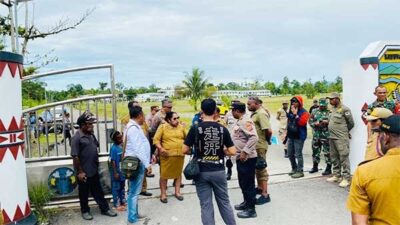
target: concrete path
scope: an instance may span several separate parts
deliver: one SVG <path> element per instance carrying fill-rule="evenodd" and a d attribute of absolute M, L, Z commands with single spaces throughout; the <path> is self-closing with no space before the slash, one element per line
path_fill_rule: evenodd
<path fill-rule="evenodd" d="M 276 145 L 270 146 L 267 156 L 268 160 L 268 167 L 270 175 L 269 186 L 269 190 L 272 200 L 270 203 L 262 206 L 257 206 L 258 217 L 254 219 L 237 219 L 237 224 L 250 225 L 254 224 L 283 225 L 326 225 L 349 224 L 351 223 L 349 212 L 345 209 L 345 203 L 348 193 L 346 189 L 339 188 L 336 184 L 332 184 L 325 181 L 326 177 L 321 177 L 320 173 L 311 175 L 307 172 L 312 166 L 310 139 L 308 139 L 304 145 L 305 174 L 304 178 L 297 180 L 291 178 L 286 174 L 291 170 L 289 160 L 283 157 L 283 153 L 282 146 Z M 156 225 L 201 225 L 200 210 L 199 201 L 195 191 L 195 187 L 191 185 L 191 181 L 184 180 L 185 186 L 181 191 L 185 198 L 185 200 L 181 202 L 172 197 L 173 192 L 172 181 L 169 181 L 168 195 L 170 195 L 168 204 L 164 204 L 159 201 L 159 197 L 160 193 L 158 188 L 159 166 L 154 166 L 152 171 L 156 174 L 156 178 L 147 178 L 149 191 L 153 193 L 153 197 L 145 197 L 141 196 L 139 202 L 140 212 L 148 217 L 137 224 Z M 92 211 L 95 217 L 93 221 L 85 221 L 81 218 L 78 205 L 76 204 L 65 208 L 61 208 L 62 213 L 58 217 L 54 218 L 53 224 L 66 225 L 80 225 L 80 224 L 91 225 L 126 224 L 127 217 L 125 212 L 121 213 L 115 219 L 100 215 L 96 206 L 92 206 Z M 230 199 L 232 205 L 240 203 L 243 200 L 241 192 L 238 186 L 236 168 L 234 167 L 233 179 L 228 182 Z M 214 204 L 216 224 L 224 224 L 219 214 L 216 204 Z M 320 168 L 324 167 L 325 163 L 321 163 Z"/>

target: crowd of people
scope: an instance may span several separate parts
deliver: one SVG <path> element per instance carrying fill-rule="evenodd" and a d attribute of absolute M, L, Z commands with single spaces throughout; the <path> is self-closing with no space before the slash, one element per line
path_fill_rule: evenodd
<path fill-rule="evenodd" d="M 232 225 L 236 224 L 234 209 L 238 218 L 257 218 L 256 205 L 262 205 L 272 201 L 268 189 L 267 152 L 272 139 L 271 114 L 258 97 L 250 96 L 245 104 L 237 100 L 232 102 L 230 111 L 222 119 L 219 115 L 216 102 L 212 99 L 204 99 L 201 103 L 201 112 L 195 115 L 190 127 L 181 121 L 178 113 L 172 110 L 173 102 L 165 98 L 161 103 L 161 109 L 156 106 L 151 106 L 149 115 L 145 116 L 139 102 L 131 101 L 128 105 L 129 114 L 122 118 L 123 131 L 113 131 L 110 137 L 114 143 L 110 152 L 110 173 L 113 198 L 113 209 L 109 207 L 99 182 L 97 140 L 93 133 L 94 116 L 87 112 L 78 118 L 79 131 L 72 137 L 71 145 L 75 168 L 77 173 L 82 217 L 86 220 L 94 219 L 88 206 L 88 197 L 89 191 L 100 207 L 101 213 L 110 216 L 117 216 L 115 210 L 122 211 L 127 210 L 129 224 L 133 224 L 143 217 L 138 211 L 138 195 L 152 196 L 147 190 L 146 177 L 154 177 L 151 166 L 158 162 L 160 166 L 160 203 L 168 204 L 167 185 L 169 179 L 173 179 L 174 197 L 180 201 L 184 200 L 181 190 L 185 154 L 195 154 L 200 172 L 193 181 L 200 203 L 202 223 L 208 225 L 215 224 L 213 203 L 213 194 L 222 218 L 225 224 Z M 337 182 L 340 187 L 347 187 L 351 184 L 348 207 L 352 212 L 354 224 L 367 224 L 368 222 L 385 221 L 392 225 L 391 221 L 400 221 L 400 214 L 398 209 L 400 181 L 400 115 L 392 115 L 400 112 L 399 107 L 393 100 L 386 99 L 385 87 L 379 86 L 375 90 L 378 99 L 366 108 L 363 117 L 368 129 L 368 140 L 364 162 L 357 169 L 352 180 L 350 171 L 349 152 L 350 132 L 354 125 L 354 119 L 350 109 L 343 104 L 338 93 L 333 93 L 326 98 L 316 99 L 308 112 L 304 107 L 304 99 L 300 96 L 294 96 L 288 101 L 282 101 L 282 108 L 278 110 L 276 118 L 279 122 L 278 134 L 284 147 L 284 156 L 288 158 L 292 169 L 288 174 L 294 179 L 304 177 L 303 147 L 307 136 L 307 124 L 312 127 L 312 154 L 313 166 L 309 173 L 317 173 L 322 151 L 326 165 L 322 175 L 329 176 L 326 181 Z M 125 199 L 125 178 L 121 172 L 120 163 L 123 157 L 134 156 L 140 159 L 139 175 L 128 180 L 128 195 Z M 233 161 L 236 165 L 239 185 L 243 195 L 243 201 L 232 208 L 228 193 L 227 182 L 232 176 Z M 396 212 L 384 210 L 385 207 L 397 208 Z M 385 99 L 381 96 L 385 91 Z"/>

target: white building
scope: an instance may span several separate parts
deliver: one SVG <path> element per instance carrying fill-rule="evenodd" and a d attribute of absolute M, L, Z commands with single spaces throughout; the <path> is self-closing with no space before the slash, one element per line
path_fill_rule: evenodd
<path fill-rule="evenodd" d="M 161 101 L 167 97 L 169 97 L 162 93 L 145 93 L 143 94 L 139 94 L 135 97 L 135 101 L 136 100 L 140 102 L 148 102 Z"/>
<path fill-rule="evenodd" d="M 228 96 L 236 98 L 241 98 L 250 96 L 267 97 L 271 97 L 272 95 L 270 90 L 239 90 L 241 91 L 235 90 L 222 90 L 215 92 L 212 96 L 215 98 L 219 99 L 220 98 L 223 96 Z"/>
<path fill-rule="evenodd" d="M 170 98 L 174 96 L 175 92 L 175 90 L 173 89 L 160 89 L 162 90 L 158 90 L 157 93 L 163 94 L 165 97 L 166 98 Z"/>

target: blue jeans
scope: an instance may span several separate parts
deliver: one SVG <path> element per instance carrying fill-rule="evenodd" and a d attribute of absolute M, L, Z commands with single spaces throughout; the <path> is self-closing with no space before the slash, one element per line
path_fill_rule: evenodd
<path fill-rule="evenodd" d="M 132 179 L 129 180 L 130 184 L 129 187 L 128 200 L 127 198 L 128 208 L 128 220 L 130 223 L 134 223 L 138 221 L 138 195 L 140 194 L 142 186 L 144 176 L 145 168 L 143 164 L 141 164 L 139 170 L 139 174 L 136 178 Z"/>
<path fill-rule="evenodd" d="M 302 172 L 303 172 L 303 152 L 304 140 L 300 139 L 295 139 L 289 138 L 288 141 L 288 154 L 291 165 L 293 171 Z M 297 159 L 297 163 L 296 161 Z"/>
<path fill-rule="evenodd" d="M 125 178 L 120 175 L 120 179 L 119 180 L 115 180 L 115 179 L 113 176 L 113 174 L 111 174 L 111 190 L 113 198 L 113 203 L 114 207 L 118 207 L 118 203 L 123 204 L 125 204 Z"/>

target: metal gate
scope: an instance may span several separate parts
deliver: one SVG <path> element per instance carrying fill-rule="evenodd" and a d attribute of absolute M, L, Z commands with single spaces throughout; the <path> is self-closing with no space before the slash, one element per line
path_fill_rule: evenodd
<path fill-rule="evenodd" d="M 76 185 L 76 177 L 74 177 L 70 143 L 70 139 L 66 139 L 66 132 L 68 129 L 73 137 L 77 128 L 76 119 L 85 111 L 90 111 L 96 116 L 97 121 L 94 127 L 94 133 L 100 144 L 99 150 L 100 166 L 100 174 L 105 174 L 102 176 L 105 192 L 110 191 L 108 179 L 109 180 L 107 163 L 109 148 L 109 134 L 111 130 L 118 129 L 117 124 L 117 114 L 114 71 L 114 65 L 99 65 L 48 72 L 24 77 L 22 82 L 40 78 L 90 70 L 108 69 L 110 73 L 111 94 L 107 94 L 92 96 L 87 96 L 58 102 L 50 103 L 23 110 L 25 125 L 25 152 L 26 158 L 28 183 L 33 184 L 40 182 L 47 182 L 50 188 L 54 190 L 57 199 L 63 199 L 77 196 Z M 38 121 L 40 116 L 43 121 Z M 32 120 L 33 116 L 37 120 Z"/>

